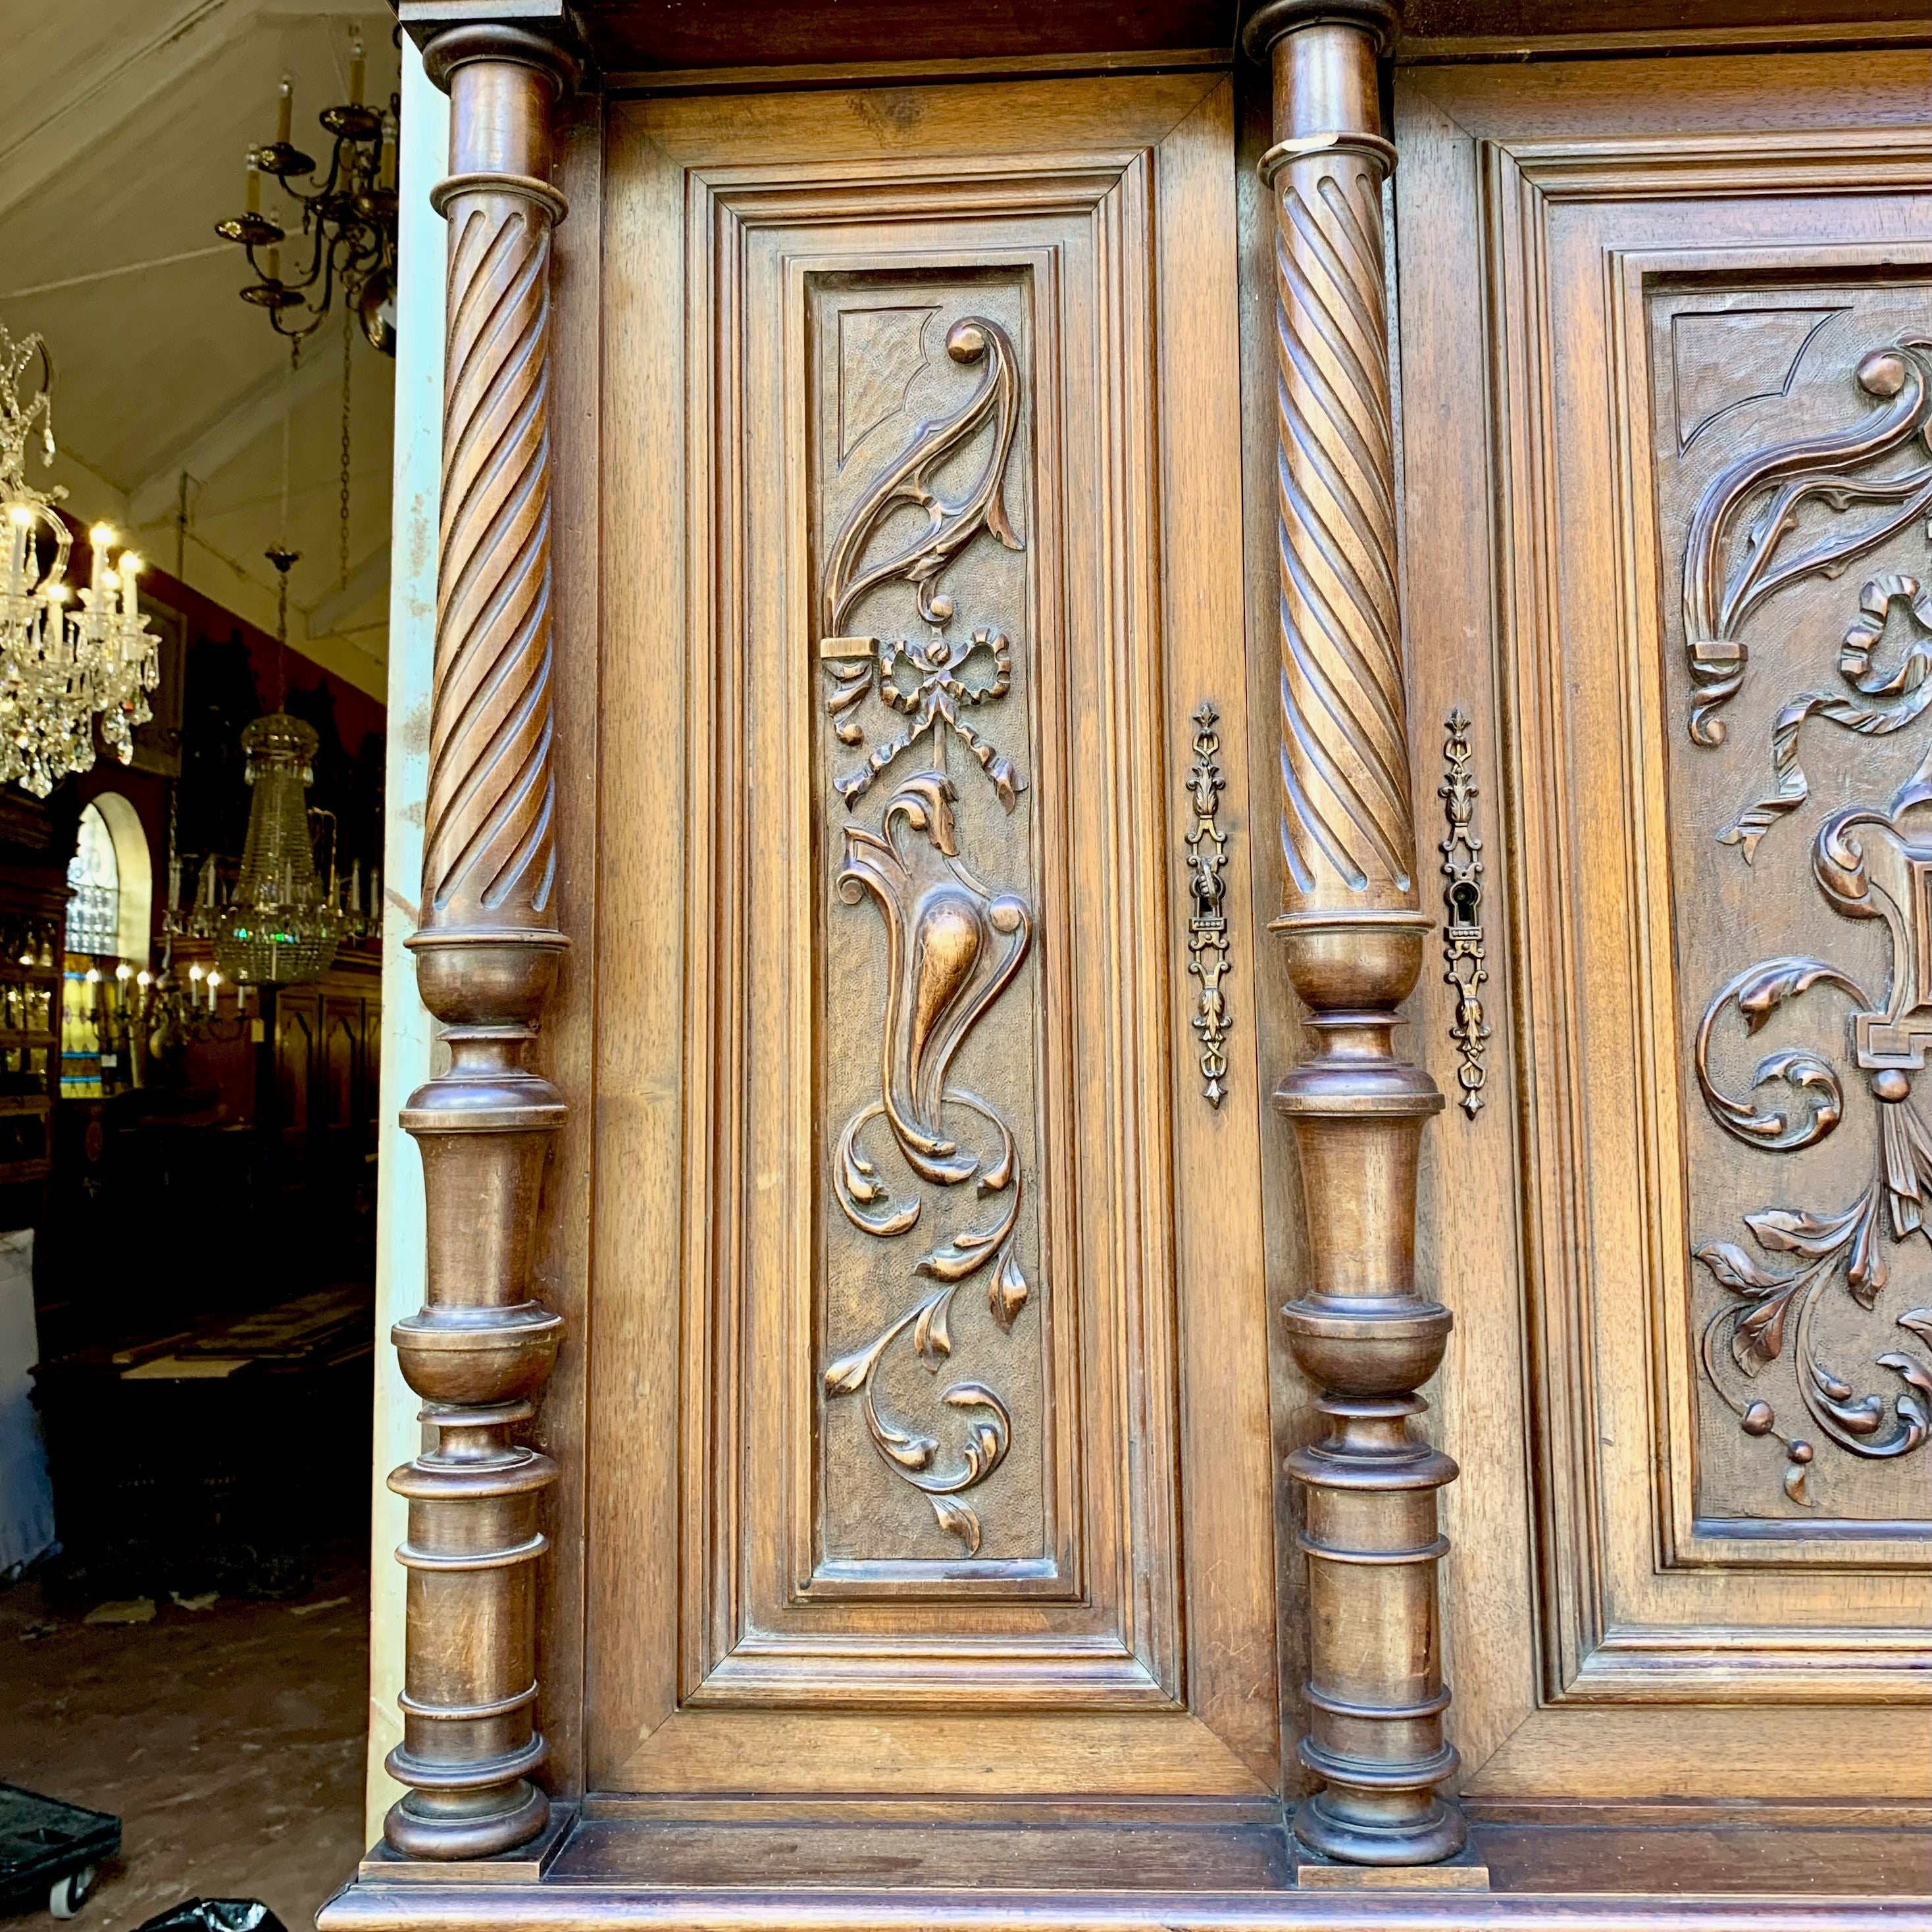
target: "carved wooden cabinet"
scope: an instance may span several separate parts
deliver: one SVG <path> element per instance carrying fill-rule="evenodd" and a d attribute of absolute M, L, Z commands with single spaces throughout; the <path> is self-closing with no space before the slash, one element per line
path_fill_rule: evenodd
<path fill-rule="evenodd" d="M 1569 8 L 1304 4 L 976 10 L 402 3 L 452 112 L 442 554 L 418 968 L 451 1059 L 409 1103 L 429 1210 L 424 1303 L 395 1338 L 430 1430 L 404 1468 L 406 1658 L 385 1838 L 322 1919 L 331 1930 L 410 1926 L 1893 1925 L 1931 1888 L 1927 1472 L 1932 1468 L 1932 1122 L 1913 1090 L 1932 1043 L 1932 288 L 1923 24 L 1732 6 L 1709 22 L 1573 20 Z"/>
<path fill-rule="evenodd" d="M 1488 1522 L 1464 1532 L 1459 1576 L 1486 1568 L 1490 1606 L 1451 1604 L 1451 1621 L 1501 1614 L 1511 1639 L 1460 1698 L 1468 1791 L 1555 1800 L 1650 1790 L 1775 1802 L 1922 1794 L 1929 1736 L 1916 1691 L 1927 1619 L 1928 1288 L 1913 1027 L 1926 910 L 1912 785 L 1930 741 L 1910 726 L 1928 634 L 1913 602 L 1927 563 L 1925 146 L 1916 58 L 1848 54 L 1651 65 L 1645 101 L 1558 102 L 1590 70 L 1554 67 L 1508 90 L 1475 72 L 1404 75 L 1396 112 L 1419 164 L 1406 186 L 1486 264 L 1487 286 L 1450 289 L 1441 244 L 1405 249 L 1404 370 L 1432 390 L 1446 362 L 1490 371 L 1490 406 L 1445 386 L 1442 410 L 1406 424 L 1409 572 L 1442 587 L 1411 608 L 1420 718 L 1471 710 L 1492 923 L 1490 1108 L 1472 1132 L 1440 1136 L 1425 1223 L 1464 1335 L 1458 1453 L 1490 1475 Z M 1478 1290 L 1474 1276 L 1513 1250 L 1510 1297 Z M 1775 100 L 1784 127 L 1740 127 L 1740 101 Z M 1470 462 L 1491 478 L 1488 501 L 1461 508 Z"/>
<path fill-rule="evenodd" d="M 606 123 L 604 400 L 616 487 L 658 538 L 604 553 L 604 710 L 651 725 L 603 740 L 598 810 L 646 835 L 599 860 L 600 1000 L 598 1083 L 632 1096 L 599 1124 L 595 1166 L 657 1178 L 592 1229 L 590 1267 L 630 1286 L 590 1312 L 588 1426 L 651 1448 L 586 1470 L 587 1763 L 610 1790 L 811 1789 L 833 1761 L 842 1790 L 1063 1795 L 1149 1787 L 1244 1798 L 1266 1791 L 1278 1756 L 1265 1300 L 1258 1270 L 1259 1127 L 1251 1060 L 1237 1105 L 1208 1105 L 1191 1042 L 1192 985 L 1164 945 L 1185 854 L 1178 824 L 1199 703 L 1242 718 L 1231 106 L 1225 75 L 901 90 L 873 157 L 854 156 L 850 106 L 806 95 L 625 104 Z M 1052 154 L 1015 154 L 1012 128 L 1052 126 Z M 640 1592 L 635 1532 L 668 1568 Z"/>

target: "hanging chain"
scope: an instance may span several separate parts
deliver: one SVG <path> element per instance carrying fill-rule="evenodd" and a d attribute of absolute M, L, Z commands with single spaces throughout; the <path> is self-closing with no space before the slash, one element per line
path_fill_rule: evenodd
<path fill-rule="evenodd" d="M 339 584 L 346 586 L 350 574 L 350 477 L 352 451 L 352 363 L 353 309 L 346 304 L 344 314 L 340 458 L 338 549 Z"/>
<path fill-rule="evenodd" d="M 284 545 L 287 542 L 290 491 L 292 424 L 294 402 L 294 384 L 299 368 L 302 341 L 298 337 L 292 340 L 290 361 L 284 380 L 279 504 L 277 543 Z"/>

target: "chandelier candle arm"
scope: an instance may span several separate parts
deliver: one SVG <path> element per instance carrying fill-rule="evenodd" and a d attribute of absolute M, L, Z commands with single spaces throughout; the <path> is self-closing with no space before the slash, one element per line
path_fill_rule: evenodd
<path fill-rule="evenodd" d="M 366 59 L 359 34 L 351 44 L 350 100 L 323 110 L 317 119 L 332 142 L 326 175 L 315 179 L 316 161 L 293 144 L 293 81 L 284 74 L 278 89 L 276 139 L 248 150 L 244 213 L 215 224 L 218 235 L 242 247 L 257 280 L 240 290 L 242 298 L 266 310 L 275 331 L 298 344 L 320 326 L 332 308 L 337 281 L 373 346 L 393 353 L 397 228 L 394 160 L 396 100 L 381 111 L 364 103 Z M 270 173 L 300 210 L 299 235 L 311 239 L 309 262 L 287 281 L 282 278 L 281 248 L 292 231 L 261 210 L 261 176 Z M 312 182 L 306 190 L 296 184 L 304 176 Z"/>
<path fill-rule="evenodd" d="M 556 1476 L 550 1460 L 513 1439 L 554 1362 L 562 1322 L 536 1299 L 531 1276 L 542 1175 L 566 1105 L 550 1083 L 523 1064 L 565 947 L 554 891 L 549 433 L 550 230 L 565 205 L 550 183 L 549 116 L 577 74 L 572 56 L 537 34 L 500 25 L 462 25 L 426 32 L 425 72 L 452 97 L 450 175 L 431 194 L 448 224 L 447 336 L 439 581 L 421 925 L 411 940 L 422 995 L 450 1050 L 450 1068 L 412 1095 L 401 1117 L 424 1161 L 428 1246 L 426 1305 L 392 1331 L 404 1373 L 436 1442 L 389 1479 L 409 1504 L 404 1736 L 388 1768 L 410 1790 L 388 1814 L 385 1834 L 394 1851 L 422 1859 L 465 1858 L 512 1850 L 544 1829 L 549 1801 L 531 1778 L 546 1755 L 535 1720 L 540 1495 Z"/>
<path fill-rule="evenodd" d="M 1328 1433 L 1287 1460 L 1304 1490 L 1309 1670 L 1302 1765 L 1319 1783 L 1294 1816 L 1300 1846 L 1345 1866 L 1426 1866 L 1456 1855 L 1467 1838 L 1460 1811 L 1437 1790 L 1458 1762 L 1444 1738 L 1436 1570 L 1442 1552 L 1435 1492 L 1456 1475 L 1455 1464 L 1411 1432 L 1451 1325 L 1448 1311 L 1418 1292 L 1414 1275 L 1416 1174 L 1422 1130 L 1444 1102 L 1432 1078 L 1394 1052 L 1398 1005 L 1417 982 L 1431 922 L 1420 910 L 1401 643 L 1382 194 L 1395 154 L 1380 127 L 1378 61 L 1398 23 L 1390 0 L 1264 0 L 1245 22 L 1244 46 L 1272 69 L 1274 142 L 1260 164 L 1274 192 L 1284 910 L 1275 923 L 1306 1019 L 1312 1057 L 1287 1072 L 1274 1097 L 1295 1132 L 1304 1188 L 1307 1271 L 1303 1292 L 1283 1312 L 1296 1361 L 1319 1388 Z"/>

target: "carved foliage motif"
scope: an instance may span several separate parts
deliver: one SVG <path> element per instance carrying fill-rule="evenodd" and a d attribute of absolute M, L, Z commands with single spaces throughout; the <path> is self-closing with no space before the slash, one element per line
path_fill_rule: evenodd
<path fill-rule="evenodd" d="M 1847 1070 L 1860 1076 L 1870 1108 L 1872 1167 L 1852 1199 L 1824 1208 L 1774 1204 L 1742 1214 L 1750 1244 L 1709 1239 L 1694 1250 L 1724 1298 L 1699 1327 L 1704 1374 L 1748 1436 L 1774 1438 L 1786 1451 L 1783 1489 L 1792 1503 L 1810 1509 L 1820 1441 L 1869 1462 L 1910 1456 L 1932 1435 L 1932 1307 L 1896 1311 L 1865 1350 L 1887 1382 L 1872 1389 L 1846 1354 L 1851 1326 L 1827 1311 L 1884 1317 L 1899 1244 L 1916 1236 L 1932 1245 L 1932 1124 L 1912 1094 L 1932 1033 L 1932 742 L 1885 804 L 1852 802 L 1826 814 L 1810 841 L 1810 884 L 1830 913 L 1883 932 L 1886 978 L 1877 992 L 1840 959 L 1792 952 L 1763 959 L 1736 974 L 1710 999 L 1696 1031 L 1694 1076 L 1709 1114 L 1731 1138 L 1766 1154 L 1791 1155 L 1824 1144 L 1846 1120 Z M 1682 571 L 1685 640 L 1691 683 L 1689 737 L 1706 751 L 1724 743 L 1726 725 L 1717 712 L 1744 688 L 1749 620 L 1804 580 L 1836 580 L 1851 563 L 1906 534 L 1931 506 L 1932 340 L 1909 332 L 1862 355 L 1852 374 L 1868 409 L 1852 426 L 1744 450 L 1706 484 L 1690 515 Z M 1880 570 L 1846 593 L 1833 687 L 1800 691 L 1778 707 L 1770 728 L 1774 785 L 1715 834 L 1750 864 L 1766 836 L 1809 800 L 1812 786 L 1797 760 L 1801 729 L 1815 716 L 1870 739 L 1904 731 L 1932 702 L 1932 598 L 1914 575 Z M 1741 1093 L 1714 1064 L 1776 1021 L 1784 1032 L 1798 1001 L 1838 1003 L 1843 1050 L 1823 1049 L 1816 1029 L 1761 1056 Z M 1871 782 L 1862 766 L 1845 781 L 1856 794 Z M 1810 634 L 1793 633 L 1801 664 Z M 1888 627 L 1900 640 L 1881 656 Z"/>
<path fill-rule="evenodd" d="M 902 730 L 866 748 L 865 761 L 836 781 L 848 805 L 857 802 L 884 769 L 942 725 L 956 734 L 983 767 L 1009 811 L 1024 783 L 1009 760 L 961 718 L 960 706 L 977 706 L 1004 697 L 1011 685 L 1010 647 L 1006 637 L 980 628 L 964 640 L 947 638 L 942 630 L 954 616 L 953 601 L 937 588 L 942 572 L 984 530 L 1012 550 L 1021 549 L 1005 507 L 1005 478 L 1018 414 L 1018 374 L 1012 346 L 1004 331 L 984 318 L 965 318 L 947 332 L 946 352 L 955 362 L 970 364 L 990 358 L 984 382 L 951 416 L 921 424 L 905 449 L 876 481 L 833 540 L 824 572 L 823 658 L 835 688 L 826 702 L 842 743 L 865 745 L 854 710 L 872 693 L 908 720 Z M 940 632 L 926 642 L 836 635 L 841 624 L 872 590 L 896 580 L 911 586 L 920 616 Z M 947 502 L 935 488 L 934 475 L 989 423 L 992 445 L 975 484 L 960 500 Z M 867 560 L 880 532 L 902 509 L 923 512 L 926 526 L 878 559 Z"/>
<path fill-rule="evenodd" d="M 1862 1310 L 1875 1310 L 1891 1277 L 1885 1239 L 1932 1238 L 1932 1129 L 1912 1098 L 1912 1080 L 1932 1045 L 1932 989 L 1924 981 L 1932 933 L 1932 825 L 1924 812 L 1932 790 L 1915 784 L 1884 811 L 1853 806 L 1828 816 L 1816 835 L 1812 861 L 1816 884 L 1831 908 L 1846 918 L 1884 922 L 1893 961 L 1885 998 L 1875 1001 L 1850 974 L 1821 958 L 1780 956 L 1741 973 L 1711 1003 L 1696 1036 L 1696 1072 L 1708 1107 L 1729 1134 L 1769 1152 L 1788 1152 L 1820 1143 L 1840 1126 L 1846 1106 L 1840 1072 L 1822 1057 L 1796 1048 L 1770 1052 L 1753 1070 L 1751 1098 L 1731 1096 L 1713 1078 L 1710 1051 L 1712 1032 L 1728 1010 L 1755 1036 L 1786 1003 L 1810 992 L 1834 992 L 1849 1001 L 1852 1056 L 1877 1111 L 1877 1160 L 1870 1183 L 1848 1208 L 1828 1211 L 1777 1206 L 1744 1216 L 1760 1256 L 1790 1256 L 1790 1266 L 1779 1270 L 1730 1242 L 1706 1243 L 1696 1256 L 1730 1297 L 1703 1324 L 1700 1348 L 1707 1374 L 1750 1436 L 1774 1436 L 1786 1448 L 1786 1493 L 1804 1504 L 1814 1444 L 1783 1430 L 1772 1402 L 1734 1393 L 1726 1363 L 1750 1384 L 1790 1350 L 1797 1392 L 1816 1427 L 1838 1446 L 1862 1457 L 1891 1458 L 1918 1450 L 1932 1428 L 1932 1370 L 1920 1357 L 1895 1347 L 1876 1354 L 1874 1363 L 1898 1378 L 1891 1396 L 1859 1393 L 1823 1359 L 1815 1330 L 1820 1299 L 1837 1280 Z M 1922 1342 L 1932 1342 L 1932 1307 L 1898 1314 L 1895 1325 Z"/>
<path fill-rule="evenodd" d="M 976 1556 L 984 1529 L 972 1492 L 1002 1465 L 1016 1427 L 1009 1402 L 986 1379 L 962 1378 L 938 1392 L 941 1418 L 927 1427 L 907 1419 L 881 1391 L 885 1362 L 898 1342 L 935 1378 L 954 1354 L 955 1298 L 962 1283 L 978 1279 L 998 1330 L 1010 1334 L 1032 1292 L 1020 1257 L 1021 1152 L 1006 1113 L 955 1080 L 956 1058 L 1013 982 L 1034 944 L 1034 916 L 1025 896 L 982 884 L 963 855 L 959 792 L 945 766 L 948 740 L 964 746 L 1006 814 L 1014 812 L 1027 781 L 1012 760 L 963 715 L 1001 704 L 1012 688 L 1015 646 L 1006 632 L 958 615 L 942 580 L 976 540 L 1022 550 L 1006 503 L 1007 478 L 1021 412 L 1019 363 L 1010 337 L 996 322 L 976 314 L 955 322 L 944 338 L 952 363 L 984 372 L 974 393 L 954 412 L 919 424 L 903 448 L 870 479 L 828 546 L 820 578 L 820 660 L 830 684 L 825 701 L 836 742 L 862 754 L 831 778 L 848 812 L 923 741 L 930 764 L 900 778 L 874 824 L 847 819 L 835 890 L 845 907 L 870 907 L 883 929 L 886 952 L 874 1094 L 845 1118 L 832 1146 L 830 1192 L 846 1222 L 881 1248 L 875 1274 L 904 1276 L 918 1292 L 886 1323 L 822 1370 L 826 1399 L 856 1398 L 872 1447 L 894 1476 L 926 1496 L 937 1525 Z M 926 638 L 845 635 L 842 628 L 876 590 L 908 589 Z M 904 1184 L 887 1178 L 892 1162 L 906 1170 Z"/>
<path fill-rule="evenodd" d="M 1857 386 L 1877 406 L 1851 428 L 1750 452 L 1725 468 L 1706 488 L 1693 516 L 1683 571 L 1687 650 L 1694 688 L 1689 728 L 1694 742 L 1712 746 L 1724 742 L 1726 728 L 1717 713 L 1743 686 L 1749 656 L 1742 632 L 1748 619 L 1780 590 L 1814 573 L 1834 577 L 1932 508 L 1932 464 L 1914 460 L 1905 469 L 1875 474 L 1884 460 L 1925 440 L 1928 420 L 1928 368 L 1932 339 L 1909 333 L 1892 346 L 1874 350 L 1857 364 Z M 1853 518 L 1820 532 L 1801 534 L 1804 512 L 1814 502 Z M 1734 826 L 1726 842 L 1743 842 L 1744 831 Z"/>

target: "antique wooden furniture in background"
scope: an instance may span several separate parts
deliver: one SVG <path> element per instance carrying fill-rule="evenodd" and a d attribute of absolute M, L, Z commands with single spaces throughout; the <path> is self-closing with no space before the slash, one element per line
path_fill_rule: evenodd
<path fill-rule="evenodd" d="M 261 1439 L 280 1429 L 312 1436 L 346 1421 L 367 1427 L 370 1408 L 372 1292 L 368 1282 L 334 1283 L 250 1312 L 188 1319 L 159 1294 L 110 1340 L 44 1358 L 34 1370 L 35 1402 L 45 1438 L 61 1537 L 60 1547 L 44 1568 L 44 1587 L 67 1602 L 92 1603 L 110 1594 L 191 1596 L 211 1586 L 234 1594 L 293 1595 L 305 1589 L 316 1552 L 356 1531 L 364 1495 L 349 1472 L 325 1464 L 304 1474 L 300 1508 L 290 1508 L 286 1468 L 258 1453 Z"/>
<path fill-rule="evenodd" d="M 36 1188 L 51 1172 L 53 1117 L 60 1090 L 62 990 L 65 887 L 58 874 L 11 865 L 0 870 L 0 1197 L 10 1187 Z M 28 1226 L 38 1216 L 29 1195 L 10 1197 L 9 1226 Z"/>
<path fill-rule="evenodd" d="M 1910 1091 L 1924 1056 L 1925 668 L 1924 28 L 1738 0 L 1704 28 L 1564 8 L 1271 0 L 1240 25 L 1222 4 L 998 9 L 401 0 L 453 111 L 442 552 L 420 971 L 452 1061 L 410 1104 L 428 1192 L 429 1304 L 396 1338 L 436 1442 L 393 1479 L 410 1502 L 404 1796 L 327 1928 L 436 1926 L 1889 1925 L 1927 1886 L 1926 1512 L 1909 1490 L 1928 1425 L 1925 1129 Z"/>

